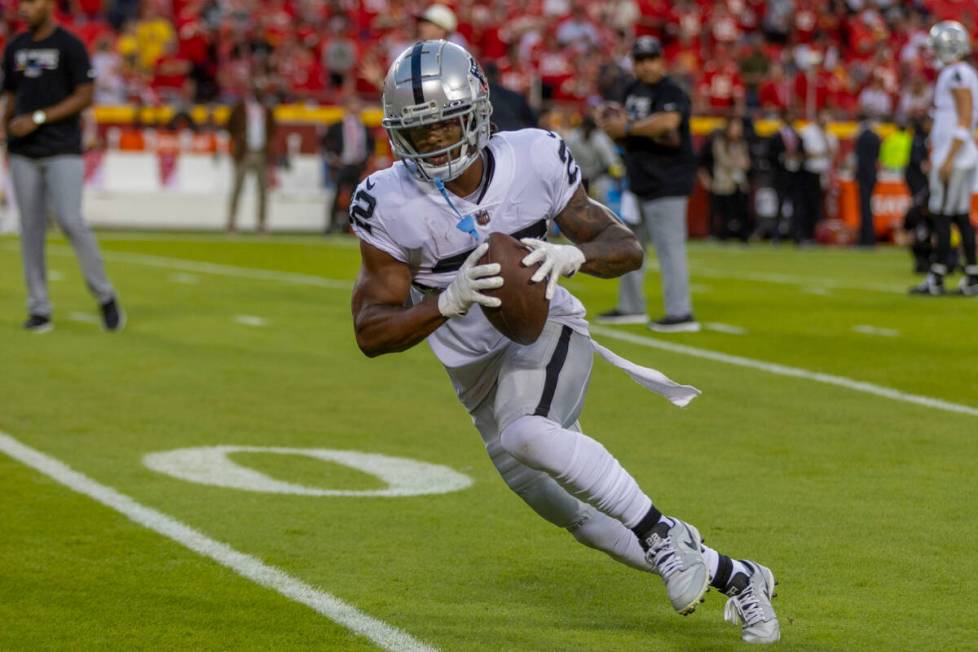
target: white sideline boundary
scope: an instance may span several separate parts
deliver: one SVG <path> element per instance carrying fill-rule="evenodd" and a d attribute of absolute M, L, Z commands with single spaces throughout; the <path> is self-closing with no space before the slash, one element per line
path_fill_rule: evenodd
<path fill-rule="evenodd" d="M 112 261 L 137 264 L 164 269 L 185 271 L 259 280 L 272 281 L 334 289 L 350 290 L 353 286 L 353 282 L 305 274 L 267 270 L 183 259 L 115 251 L 102 250 L 103 258 Z M 74 256 L 74 252 L 67 246 L 49 246 L 47 249 L 50 254 L 61 256 Z"/>
<path fill-rule="evenodd" d="M 948 412 L 978 416 L 978 408 L 931 397 L 913 394 L 887 387 L 845 377 L 698 348 L 659 340 L 592 324 L 590 328 L 591 332 L 607 337 L 648 347 L 766 372 L 777 375 L 806 379 L 859 392 Z M 124 252 L 103 252 L 103 256 L 110 260 L 170 269 L 178 269 L 233 277 L 250 278 L 296 284 L 348 290 L 353 287 L 351 282 L 302 274 L 272 271 Z M 74 255 L 68 247 L 49 247 L 50 252 L 63 256 Z"/>
<path fill-rule="evenodd" d="M 431 647 L 399 629 L 364 613 L 337 597 L 313 587 L 279 569 L 203 534 L 170 516 L 144 505 L 108 486 L 101 484 L 64 464 L 60 461 L 22 443 L 8 434 L 0 431 L 0 451 L 74 491 L 90 498 L 122 514 L 132 521 L 226 567 L 241 576 L 259 585 L 277 592 L 285 597 L 308 607 L 386 650 L 401 652 L 436 652 L 436 648 Z"/>
<path fill-rule="evenodd" d="M 592 333 L 605 337 L 648 347 L 736 366 L 758 370 L 777 375 L 804 379 L 844 388 L 850 390 L 939 410 L 973 416 L 978 416 L 978 408 L 930 397 L 908 393 L 891 388 L 848 378 L 775 363 L 771 363 L 665 341 L 658 339 L 634 334 L 592 324 L 590 328 Z"/>

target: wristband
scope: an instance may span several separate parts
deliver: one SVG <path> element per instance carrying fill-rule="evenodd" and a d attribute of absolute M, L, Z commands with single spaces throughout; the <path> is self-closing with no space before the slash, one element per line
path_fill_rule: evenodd
<path fill-rule="evenodd" d="M 958 126 L 954 130 L 952 134 L 954 139 L 959 140 L 966 142 L 974 138 L 972 134 L 966 127 Z"/>

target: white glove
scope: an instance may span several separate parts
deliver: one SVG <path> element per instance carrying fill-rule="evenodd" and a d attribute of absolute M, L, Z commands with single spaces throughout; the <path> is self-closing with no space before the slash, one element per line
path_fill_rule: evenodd
<path fill-rule="evenodd" d="M 501 303 L 500 299 L 482 294 L 478 290 L 495 289 L 503 286 L 503 279 L 499 274 L 501 269 L 500 264 L 475 265 L 488 249 L 488 243 L 482 243 L 467 258 L 460 268 L 454 280 L 438 297 L 438 307 L 441 314 L 448 318 L 464 315 L 472 304 L 476 303 L 489 307 L 499 307 Z"/>
<path fill-rule="evenodd" d="M 552 299 L 556 286 L 560 276 L 570 277 L 579 270 L 586 260 L 583 253 L 578 247 L 571 245 L 557 245 L 533 238 L 524 238 L 520 241 L 532 251 L 522 260 L 522 264 L 528 267 L 540 262 L 540 266 L 531 278 L 531 282 L 539 282 L 547 278 L 546 300 Z"/>

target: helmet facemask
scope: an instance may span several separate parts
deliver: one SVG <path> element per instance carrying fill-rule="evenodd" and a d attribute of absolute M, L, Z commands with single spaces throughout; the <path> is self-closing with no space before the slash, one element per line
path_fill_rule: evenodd
<path fill-rule="evenodd" d="M 388 134 L 392 150 L 411 170 L 418 177 L 429 182 L 439 179 L 443 182 L 451 181 L 459 176 L 477 159 L 482 148 L 489 142 L 489 118 L 491 107 L 487 99 L 480 99 L 475 102 L 440 110 L 436 107 L 428 107 L 429 111 L 419 111 L 419 115 L 412 117 L 403 116 L 400 120 L 384 119 L 384 126 Z M 461 131 L 460 139 L 455 142 L 431 151 L 422 151 L 408 135 L 409 130 L 455 120 Z M 437 164 L 431 161 L 445 155 L 449 156 L 447 161 Z"/>

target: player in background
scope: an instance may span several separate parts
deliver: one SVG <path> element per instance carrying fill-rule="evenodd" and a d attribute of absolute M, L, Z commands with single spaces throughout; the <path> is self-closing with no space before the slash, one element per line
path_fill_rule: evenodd
<path fill-rule="evenodd" d="M 23 327 L 36 333 L 51 330 L 51 304 L 48 297 L 45 261 L 45 237 L 48 205 L 53 208 L 58 222 L 75 251 L 88 288 L 100 305 L 103 325 L 107 331 L 120 331 L 125 323 L 125 315 L 118 304 L 114 290 L 105 273 L 103 261 L 95 237 L 81 215 L 84 169 L 80 115 L 92 103 L 94 72 L 83 43 L 54 21 L 54 0 L 19 0 L 19 10 L 29 29 L 18 35 L 7 45 L 3 58 L 4 123 L 9 140 L 8 147 L 11 177 L 21 218 L 21 245 L 25 278 L 28 291 L 28 317 Z"/>
<path fill-rule="evenodd" d="M 930 45 L 942 68 L 937 80 L 934 96 L 933 125 L 930 134 L 930 209 L 937 238 L 937 257 L 924 281 L 910 290 L 912 294 L 940 295 L 945 293 L 944 278 L 951 270 L 947 267 L 951 252 L 951 223 L 956 224 L 959 230 L 966 263 L 965 274 L 958 291 L 967 296 L 978 296 L 978 266 L 975 230 L 970 220 L 971 198 L 978 161 L 978 147 L 975 142 L 975 129 L 978 122 L 978 77 L 974 68 L 965 61 L 971 51 L 970 38 L 964 27 L 956 21 L 941 21 L 930 29 Z"/>
<path fill-rule="evenodd" d="M 357 344 L 370 357 L 406 350 L 425 340 L 445 367 L 504 481 L 543 518 L 569 531 L 577 540 L 633 568 L 660 575 L 674 608 L 685 615 L 693 611 L 711 585 L 729 596 L 724 616 L 741 626 L 743 640 L 764 643 L 779 640 L 779 624 L 770 603 L 775 581 L 770 570 L 754 562 L 734 560 L 705 546 L 695 526 L 662 514 L 629 473 L 599 442 L 581 432 L 579 421 L 595 351 L 648 388 L 683 406 L 699 392 L 620 358 L 591 340 L 582 304 L 556 281 L 579 271 L 608 279 L 639 268 L 644 255 L 634 235 L 582 190 L 579 170 L 562 139 L 538 128 L 492 134 L 488 85 L 478 62 L 460 46 L 441 40 L 418 42 L 403 52 L 391 65 L 383 90 L 384 125 L 398 162 L 363 179 L 351 201 L 350 219 L 361 244 L 362 266 L 353 292 L 352 307 Z M 511 342 L 492 327 L 478 306 L 498 306 L 500 301 L 481 292 L 502 285 L 499 264 L 478 265 L 493 230 L 515 235 L 531 250 L 523 261 L 525 265 L 541 264 L 533 280 L 548 283 L 549 319 L 538 341 L 526 346 Z M 545 241 L 553 221 L 574 244 L 560 245 Z"/>

